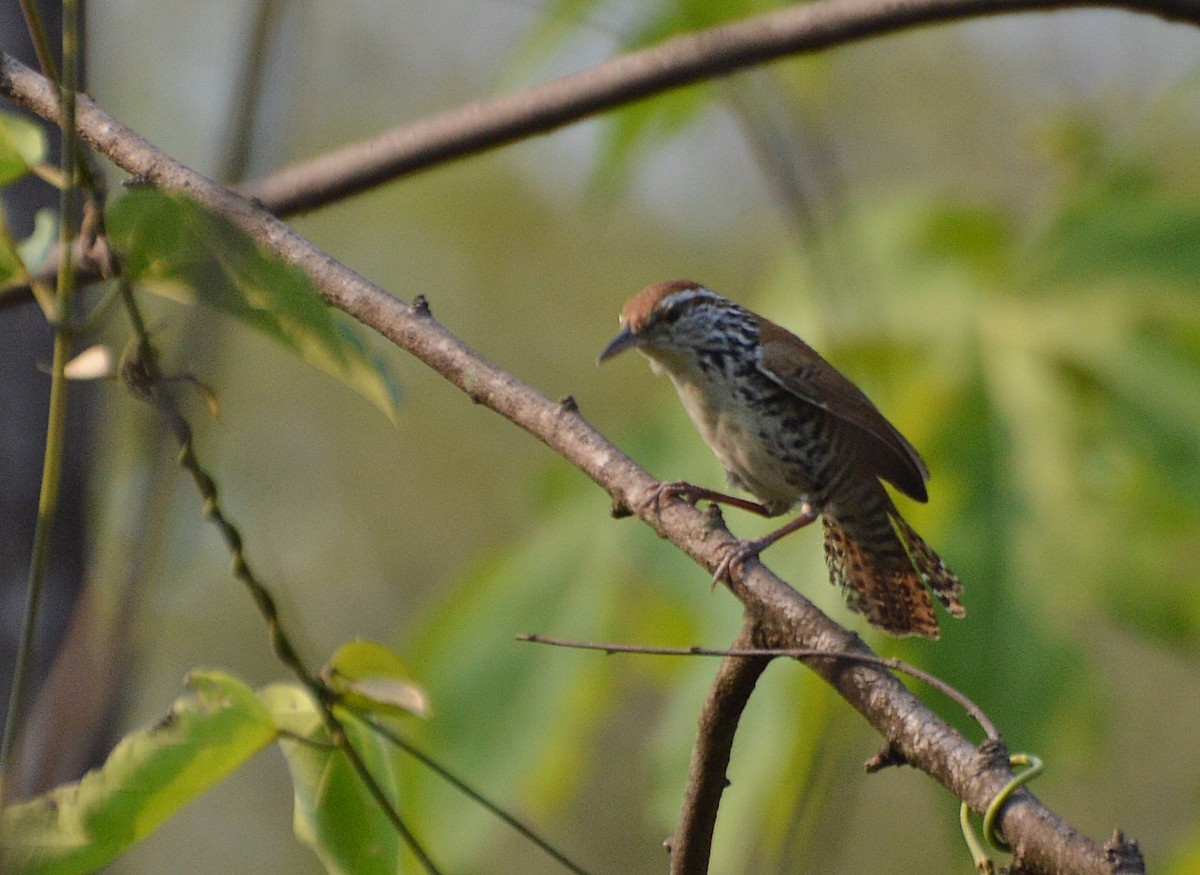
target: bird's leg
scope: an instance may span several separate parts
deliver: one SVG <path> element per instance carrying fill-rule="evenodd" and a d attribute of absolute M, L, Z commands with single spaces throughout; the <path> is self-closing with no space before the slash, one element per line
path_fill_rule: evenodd
<path fill-rule="evenodd" d="M 720 581 L 732 582 L 734 573 L 739 572 L 746 561 L 757 556 L 764 550 L 782 538 L 814 522 L 820 515 L 819 509 L 806 501 L 801 504 L 799 514 L 784 526 L 755 540 L 747 541 L 731 542 L 726 545 L 725 552 L 713 574 L 714 587 Z"/>
<path fill-rule="evenodd" d="M 676 499 L 681 499 L 694 506 L 702 499 L 739 508 L 766 517 L 779 515 L 762 504 L 698 486 L 683 481 L 661 482 L 654 488 L 649 496 L 641 502 L 638 508 L 639 513 L 651 507 L 660 508 L 664 502 Z"/>

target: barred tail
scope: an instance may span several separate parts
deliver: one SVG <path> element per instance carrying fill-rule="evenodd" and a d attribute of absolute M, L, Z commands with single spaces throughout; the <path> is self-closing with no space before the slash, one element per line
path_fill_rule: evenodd
<path fill-rule="evenodd" d="M 850 608 L 863 614 L 870 624 L 895 635 L 918 635 L 934 639 L 939 635 L 936 614 L 929 594 L 930 590 L 953 616 L 962 617 L 966 612 L 959 600 L 962 589 L 961 583 L 936 554 L 902 518 L 884 495 L 887 507 L 860 517 L 850 516 L 840 519 L 828 513 L 823 515 L 825 530 L 825 554 L 832 582 L 843 590 Z"/>
<path fill-rule="evenodd" d="M 912 528 L 899 514 L 895 513 L 891 518 L 904 545 L 912 564 L 920 575 L 924 582 L 949 613 L 958 618 L 964 617 L 966 613 L 965 607 L 959 599 L 963 591 L 961 581 L 945 564 L 937 554 Z"/>

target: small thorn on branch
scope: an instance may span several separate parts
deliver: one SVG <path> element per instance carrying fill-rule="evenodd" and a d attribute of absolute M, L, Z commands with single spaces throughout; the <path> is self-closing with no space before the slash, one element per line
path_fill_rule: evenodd
<path fill-rule="evenodd" d="M 1135 840 L 1127 840 L 1118 828 L 1103 848 L 1106 860 L 1111 867 L 1111 872 L 1116 875 L 1145 875 L 1145 863 L 1138 844 Z"/>
<path fill-rule="evenodd" d="M 977 751 L 979 761 L 978 765 L 981 772 L 996 769 L 1002 769 L 1008 767 L 1010 763 L 1010 757 L 1008 749 L 1003 739 L 997 736 L 988 738 L 979 744 Z"/>
<path fill-rule="evenodd" d="M 419 294 L 414 297 L 410 307 L 414 315 L 425 317 L 431 317 L 431 311 L 428 300 L 424 294 Z"/>
<path fill-rule="evenodd" d="M 886 768 L 907 765 L 907 759 L 894 743 L 890 742 L 865 763 L 865 771 L 869 774 L 874 774 Z"/>
<path fill-rule="evenodd" d="M 149 171 L 135 174 L 127 178 L 122 184 L 126 189 L 134 189 L 152 187 L 154 184 Z"/>
<path fill-rule="evenodd" d="M 569 394 L 561 397 L 558 401 L 560 411 L 564 413 L 575 414 L 579 413 L 579 408 L 577 403 L 573 396 Z"/>

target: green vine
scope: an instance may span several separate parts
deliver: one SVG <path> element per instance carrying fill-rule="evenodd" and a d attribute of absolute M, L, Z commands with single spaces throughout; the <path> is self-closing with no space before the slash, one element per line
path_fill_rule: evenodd
<path fill-rule="evenodd" d="M 1044 764 L 1038 757 L 1028 754 L 1013 754 L 1009 759 L 1010 765 L 1029 766 L 1026 770 L 1014 776 L 996 795 L 984 813 L 982 828 L 983 836 L 992 847 L 1004 852 L 1011 852 L 1011 847 L 997 832 L 997 823 L 1000 813 L 1015 791 L 1044 771 Z M 978 871 L 984 875 L 993 875 L 995 867 L 975 835 L 970 823 L 970 809 L 964 802 L 960 809 L 960 823 L 964 838 Z"/>

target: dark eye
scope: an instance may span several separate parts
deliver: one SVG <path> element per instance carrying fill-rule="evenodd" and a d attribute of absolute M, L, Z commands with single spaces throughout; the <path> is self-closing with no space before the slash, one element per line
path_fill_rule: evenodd
<path fill-rule="evenodd" d="M 660 316 L 660 322 L 669 325 L 675 323 L 683 313 L 683 308 L 680 304 L 676 303 L 667 307 Z"/>

